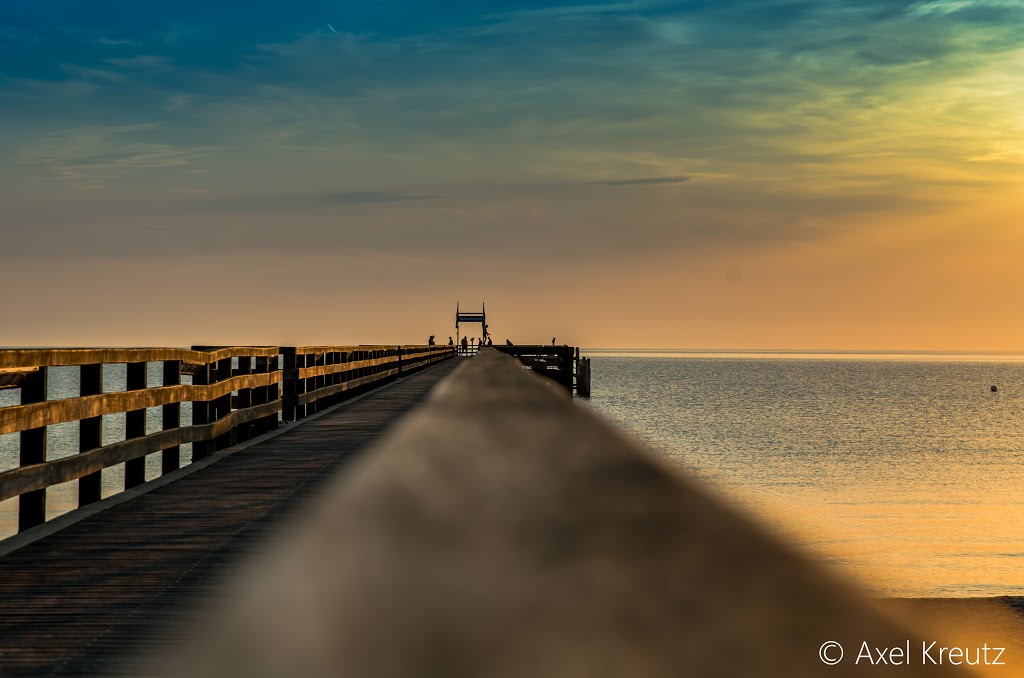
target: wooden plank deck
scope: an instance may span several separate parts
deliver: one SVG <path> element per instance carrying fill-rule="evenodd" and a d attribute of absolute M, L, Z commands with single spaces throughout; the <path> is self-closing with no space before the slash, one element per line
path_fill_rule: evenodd
<path fill-rule="evenodd" d="M 160 642 L 168 626 L 218 590 L 216 584 L 243 555 L 258 550 L 269 529 L 314 493 L 324 479 L 340 471 L 345 462 L 378 438 L 394 421 L 423 399 L 427 392 L 461 361 L 448 360 L 401 380 L 286 433 L 232 455 L 192 475 L 97 514 L 0 559 L 0 676 L 31 675 L 89 675 L 109 671 L 123 658 Z"/>

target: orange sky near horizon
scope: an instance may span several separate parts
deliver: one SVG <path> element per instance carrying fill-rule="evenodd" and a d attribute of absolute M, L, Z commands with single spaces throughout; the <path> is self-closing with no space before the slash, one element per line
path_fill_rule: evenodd
<path fill-rule="evenodd" d="M 1024 270 L 1019 264 L 1024 231 L 986 227 L 980 209 L 963 212 L 921 219 L 917 227 L 929 230 L 929 238 L 915 238 L 902 216 L 898 232 L 880 218 L 866 231 L 815 243 L 788 243 L 754 251 L 654 255 L 607 270 L 585 261 L 568 261 L 556 270 L 524 275 L 518 261 L 440 262 L 398 257 L 385 260 L 312 253 L 290 262 L 274 255 L 182 256 L 171 261 L 59 260 L 47 263 L 78 283 L 68 287 L 64 277 L 38 278 L 39 270 L 16 261 L 5 268 L 28 281 L 45 304 L 28 304 L 3 334 L 6 345 L 113 345 L 418 343 L 433 333 L 443 342 L 453 333 L 454 303 L 473 311 L 486 301 L 494 337 L 522 343 L 547 343 L 552 335 L 566 343 L 594 347 L 829 350 L 1022 351 L 1024 341 Z M 990 217 L 996 223 L 1024 218 L 1024 210 L 1013 206 Z M 403 268 L 414 281 L 381 279 L 379 271 Z M 480 334 L 472 325 L 465 333 Z"/>
<path fill-rule="evenodd" d="M 409 16 L 363 8 L 329 30 L 304 9 L 276 23 L 249 16 L 246 31 L 232 30 L 233 13 L 199 19 L 183 4 L 173 22 L 143 7 L 117 18 L 72 9 L 56 28 L 30 7 L 18 8 L 0 36 L 0 103 L 0 346 L 418 343 L 431 334 L 446 342 L 456 302 L 471 309 L 486 301 L 496 340 L 639 348 L 1024 351 L 1024 65 L 1024 8 L 1001 0 L 929 0 L 679 4 L 646 0 L 630 3 L 542 3 L 545 7 L 496 6 L 491 12 L 439 7 Z"/>

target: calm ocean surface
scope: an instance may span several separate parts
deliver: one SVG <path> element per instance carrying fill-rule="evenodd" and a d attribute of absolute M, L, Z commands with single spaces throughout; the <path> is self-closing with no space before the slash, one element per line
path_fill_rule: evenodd
<path fill-rule="evenodd" d="M 902 356 L 692 355 L 593 351 L 593 407 L 654 447 L 669 463 L 705 481 L 716 491 L 757 512 L 774 529 L 789 536 L 823 560 L 853 574 L 881 594 L 908 596 L 988 596 L 1024 594 L 1024 363 L 1021 356 Z"/>
<path fill-rule="evenodd" d="M 705 481 L 716 491 L 753 510 L 775 530 L 787 535 L 824 561 L 853 574 L 882 594 L 913 596 L 986 596 L 1024 593 L 1024 356 L 817 356 L 745 354 L 711 355 L 593 351 L 593 407 L 649 443 L 672 465 Z M 48 433 L 49 459 L 77 452 L 77 424 L 52 426 Z M 50 377 L 51 398 L 73 397 L 78 391 L 77 369 L 54 368 Z M 77 486 L 70 483 L 48 491 L 48 511 L 53 516 L 76 506 Z M 0 436 L 0 470 L 17 466 L 17 435 Z M 14 532 L 16 524 L 16 501 L 0 502 L 0 537 Z M 104 417 L 105 443 L 123 439 L 124 415 Z M 104 495 L 112 494 L 123 485 L 123 468 L 104 471 Z M 123 365 L 105 371 L 105 391 L 124 389 Z M 18 391 L 0 391 L 0 406 L 18 403 Z M 146 478 L 158 476 L 159 455 L 150 455 Z M 159 429 L 159 409 L 149 412 L 149 432 Z M 154 387 L 160 370 L 150 369 Z M 187 405 L 182 420 L 191 421 Z M 183 463 L 191 456 L 186 446 Z"/>

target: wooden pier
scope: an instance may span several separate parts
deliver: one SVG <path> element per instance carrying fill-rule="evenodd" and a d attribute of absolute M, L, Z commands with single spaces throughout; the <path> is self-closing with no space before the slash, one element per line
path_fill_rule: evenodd
<path fill-rule="evenodd" d="M 100 500 L 102 470 L 124 463 L 125 491 L 144 483 L 145 456 L 160 453 L 162 473 L 168 473 L 180 467 L 180 445 L 191 444 L 193 461 L 276 428 L 282 422 L 293 421 L 330 406 L 357 392 L 453 356 L 452 348 L 423 346 L 360 346 L 272 347 L 195 347 L 191 348 L 0 350 L 0 374 L 5 388 L 20 388 L 21 405 L 0 408 L 0 434 L 19 433 L 19 468 L 0 472 L 0 501 L 19 497 L 19 531 L 30 529 L 46 520 L 46 487 L 78 480 L 80 507 Z M 46 426 L 79 421 L 79 454 L 47 460 Z M 80 397 L 57 400 L 48 399 L 48 369 L 55 367 L 76 367 L 80 373 Z M 102 415 L 125 413 L 125 441 L 103 446 Z M 126 391 L 102 392 L 104 365 L 126 364 Z M 162 407 L 162 431 L 146 435 L 146 410 Z M 161 366 L 162 386 L 147 388 L 149 367 L 155 363 Z M 181 403 L 192 403 L 191 425 L 182 425 Z"/>
<path fill-rule="evenodd" d="M 570 392 L 583 397 L 591 397 L 590 359 L 581 356 L 579 347 L 547 345 L 511 345 L 493 346 L 498 352 L 518 358 L 522 363 L 542 375 L 555 380 Z"/>
<path fill-rule="evenodd" d="M 48 522 L 0 544 L 0 587 L 0 675 L 102 674 L 115 670 L 117 660 L 163 641 L 171 631 L 166 627 L 207 596 L 212 582 L 261 542 L 267 529 L 302 503 L 327 478 L 373 442 L 402 414 L 416 405 L 435 384 L 453 370 L 454 362 L 433 363 L 446 352 L 406 350 L 405 355 L 424 358 L 404 363 L 400 382 L 394 355 L 363 356 L 395 349 L 347 350 L 352 360 L 335 360 L 330 351 L 315 348 L 288 350 L 283 364 L 308 363 L 309 367 L 288 367 L 283 373 L 287 418 L 305 423 L 285 425 L 279 434 L 276 422 L 244 444 L 217 452 L 215 439 L 226 434 L 206 423 L 201 430 L 209 446 L 198 461 L 180 470 L 168 471 L 165 482 L 143 494 L 142 487 L 99 503 L 105 510 L 85 516 L 67 515 L 54 521 L 55 531 Z M 391 384 L 345 404 L 335 401 L 339 393 L 370 387 L 379 381 Z M 287 380 L 293 376 L 325 381 L 291 389 Z M 61 362 L 99 357 L 93 352 L 61 355 Z M 6 476 L 22 482 L 39 474 L 38 470 Z M 212 358 L 224 360 L 239 349 L 220 349 Z M 107 409 L 137 406 L 138 400 L 105 405 Z M 63 414 L 83 406 L 61 400 Z M 27 359 L 57 361 L 55 356 L 39 355 Z M 225 397 L 209 390 L 186 393 Z M 114 360 L 141 354 L 103 356 Z M 191 436 L 174 435 L 174 442 L 183 442 Z M 264 415 L 275 408 L 263 406 L 257 412 Z M 347 381 L 335 381 L 331 375 L 346 375 Z M 237 439 L 249 438 L 249 432 L 238 431 Z M 21 418 L 31 410 L 15 409 Z M 74 472 L 92 471 L 91 464 Z M 163 393 L 149 396 L 159 401 Z"/>
<path fill-rule="evenodd" d="M 98 465 L 190 442 L 204 444 L 199 461 L 56 521 L 33 525 L 0 548 L 0 675 L 152 675 L 195 678 L 231 676 L 515 678 L 721 676 L 857 676 L 863 671 L 851 661 L 827 666 L 818 655 L 823 641 L 888 648 L 918 637 L 878 613 L 855 587 L 827 573 L 691 480 L 678 475 L 619 432 L 567 398 L 566 352 L 509 356 L 485 347 L 475 357 L 453 359 L 451 349 L 380 347 L 376 356 L 322 346 L 274 353 L 275 349 L 209 349 L 186 354 L 0 353 L 18 383 L 32 385 L 33 367 L 104 358 L 178 361 L 165 374 L 195 374 L 187 392 L 176 383 L 110 399 L 92 394 L 44 406 L 29 401 L 1 419 L 10 431 L 154 406 L 167 407 L 195 397 L 199 421 L 83 453 L 87 464 L 35 461 L 0 476 L 8 495 L 36 492 L 63 478 L 88 479 Z M 950 667 L 872 667 L 883 676 L 957 676 Z"/>
<path fill-rule="evenodd" d="M 581 356 L 579 347 L 551 345 L 515 345 L 510 343 L 505 345 L 493 345 L 471 344 L 456 347 L 458 355 L 462 357 L 473 357 L 483 348 L 492 348 L 498 352 L 518 358 L 524 365 L 562 385 L 568 392 L 583 397 L 591 397 L 591 380 L 590 359 Z"/>

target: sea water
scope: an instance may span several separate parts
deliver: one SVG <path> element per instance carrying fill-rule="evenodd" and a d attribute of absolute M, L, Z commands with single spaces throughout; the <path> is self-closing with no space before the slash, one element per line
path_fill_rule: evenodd
<path fill-rule="evenodd" d="M 1024 362 L 1020 356 L 684 354 L 592 351 L 593 391 L 589 405 L 647 443 L 661 458 L 826 563 L 856 577 L 883 596 L 987 596 L 1024 594 Z"/>

